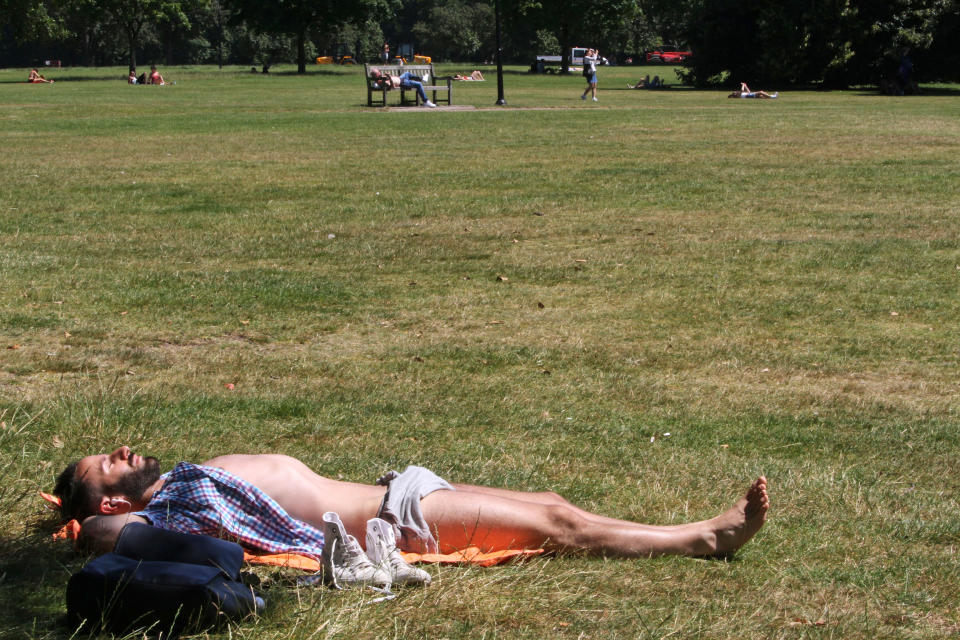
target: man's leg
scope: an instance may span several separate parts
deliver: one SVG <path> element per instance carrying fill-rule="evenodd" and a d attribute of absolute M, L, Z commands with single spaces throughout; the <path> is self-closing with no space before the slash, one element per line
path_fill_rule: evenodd
<path fill-rule="evenodd" d="M 429 101 L 423 87 L 422 83 L 418 81 L 409 81 L 409 84 L 414 88 L 415 88 L 419 96 L 421 103 L 425 104 Z"/>
<path fill-rule="evenodd" d="M 625 521 L 593 513 L 576 506 L 555 492 L 525 492 L 498 488 L 461 484 L 454 484 L 455 489 L 492 495 L 515 500 L 543 505 L 565 506 L 573 510 L 586 519 L 599 523 L 604 523 L 613 525 L 625 523 Z M 659 526 L 631 523 L 635 526 L 653 529 L 662 530 L 680 527 L 685 525 L 671 525 Z"/>
<path fill-rule="evenodd" d="M 658 527 L 605 518 L 584 512 L 561 499 L 523 500 L 489 491 L 472 491 L 466 486 L 455 491 L 435 491 L 420 501 L 425 520 L 436 530 L 441 552 L 473 545 L 485 550 L 544 547 L 553 550 L 585 550 L 592 553 L 639 557 L 671 554 L 706 555 L 732 553 L 750 539 L 764 523 L 769 503 L 765 479 L 761 477 L 754 482 L 744 497 L 726 512 L 712 519 L 673 527 Z"/>
<path fill-rule="evenodd" d="M 409 72 L 405 72 L 400 76 L 401 82 L 401 87 L 411 89 L 415 89 L 422 103 L 427 103 L 428 99 L 423 88 L 422 83 L 418 80 L 414 80 L 411 78 L 418 77 Z"/>

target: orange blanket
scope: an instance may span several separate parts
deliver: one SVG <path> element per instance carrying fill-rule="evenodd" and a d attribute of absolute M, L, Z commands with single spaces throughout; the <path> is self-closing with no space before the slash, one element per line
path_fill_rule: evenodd
<path fill-rule="evenodd" d="M 545 553 L 543 549 L 512 549 L 484 552 L 477 547 L 471 547 L 449 554 L 422 554 L 401 552 L 405 560 L 410 563 L 473 564 L 484 567 L 492 566 Z M 255 554 L 245 550 L 244 559 L 247 563 L 293 568 L 317 573 L 321 568 L 319 560 L 306 556 L 294 554 Z M 55 540 L 78 540 L 81 524 L 75 519 L 69 521 L 53 534 Z"/>
<path fill-rule="evenodd" d="M 465 549 L 448 554 L 421 554 L 406 552 L 400 553 L 408 563 L 472 564 L 487 567 L 505 563 L 517 559 L 522 559 L 544 553 L 543 549 L 524 550 L 518 549 L 483 552 L 477 547 L 472 546 Z M 249 563 L 294 568 L 314 572 L 318 571 L 322 568 L 320 562 L 310 557 L 294 554 L 252 554 L 245 551 L 244 560 Z"/>

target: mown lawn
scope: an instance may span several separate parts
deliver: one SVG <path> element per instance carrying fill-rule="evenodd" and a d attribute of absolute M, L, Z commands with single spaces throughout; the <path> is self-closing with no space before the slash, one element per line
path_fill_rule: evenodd
<path fill-rule="evenodd" d="M 629 91 L 625 84 L 666 68 L 601 68 L 599 103 L 581 102 L 582 77 L 530 76 L 517 66 L 505 75 L 506 109 L 496 107 L 496 76 L 488 67 L 485 83 L 457 83 L 453 102 L 476 110 L 370 110 L 359 69 L 316 67 L 304 78 L 278 66 L 268 77 L 237 68 L 162 68 L 171 87 L 129 87 L 123 69 L 59 70 L 54 85 L 21 85 L 27 70 L 0 70 L 0 600 L 0 638 L 66 638 L 79 636 L 61 621 L 65 580 L 85 559 L 50 538 L 52 523 L 37 495 L 71 459 L 124 444 L 167 461 L 201 461 L 222 453 L 273 451 L 298 456 L 324 475 L 371 482 L 386 469 L 421 463 L 456 481 L 559 492 L 593 511 L 667 525 L 711 516 L 727 506 L 758 473 L 769 477 L 773 505 L 767 527 L 733 561 L 592 559 L 574 555 L 491 569 L 432 567 L 434 585 L 376 605 L 367 593 L 295 588 L 289 575 L 259 571 L 273 605 L 268 615 L 213 636 L 251 638 L 938 638 L 960 634 L 960 480 L 960 379 L 960 86 L 929 86 L 924 96 L 893 98 L 865 92 L 783 92 L 776 101 L 727 100 L 725 91 Z M 443 65 L 443 72 L 470 72 L 471 65 Z"/>

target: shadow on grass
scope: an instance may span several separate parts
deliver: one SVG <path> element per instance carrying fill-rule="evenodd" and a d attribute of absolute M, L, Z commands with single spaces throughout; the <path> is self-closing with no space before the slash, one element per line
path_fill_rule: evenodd
<path fill-rule="evenodd" d="M 347 75 L 344 73 L 349 70 L 362 69 L 362 65 L 350 65 L 346 66 L 335 67 L 328 69 L 316 69 L 312 70 L 308 69 L 305 73 L 299 73 L 295 70 L 271 71 L 265 74 L 258 71 L 256 75 L 251 71 L 241 72 L 251 76 L 258 75 L 269 77 L 288 77 L 335 76 Z"/>
<path fill-rule="evenodd" d="M 50 529 L 35 531 L 20 539 L 0 539 L 0 600 L 5 604 L 0 609 L 0 626 L 6 637 L 59 638 L 71 638 L 74 630 L 68 627 L 65 608 L 65 590 L 70 574 L 80 568 L 84 562 L 84 558 L 72 550 L 68 543 L 54 543 L 50 538 Z"/>
<path fill-rule="evenodd" d="M 960 88 L 942 87 L 931 87 L 927 88 L 921 87 L 921 93 L 917 95 L 903 95 L 899 96 L 893 95 L 888 95 L 886 97 L 904 99 L 909 99 L 927 97 L 956 97 L 960 96 Z M 855 93 L 859 96 L 866 96 L 871 97 L 885 95 L 876 88 L 859 88 Z"/>

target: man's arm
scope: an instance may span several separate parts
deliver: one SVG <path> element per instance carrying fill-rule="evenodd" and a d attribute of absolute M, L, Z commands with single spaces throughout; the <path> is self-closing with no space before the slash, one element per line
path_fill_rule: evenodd
<path fill-rule="evenodd" d="M 118 515 L 97 515 L 88 517 L 83 521 L 81 530 L 78 540 L 78 546 L 85 551 L 99 555 L 112 551 L 123 527 L 128 523 L 135 522 L 150 524 L 144 517 L 128 514 Z"/>

